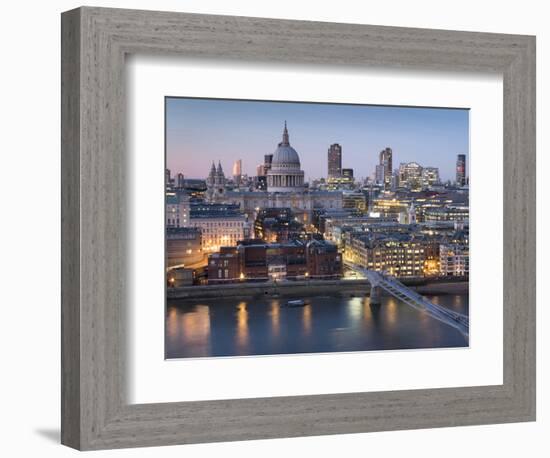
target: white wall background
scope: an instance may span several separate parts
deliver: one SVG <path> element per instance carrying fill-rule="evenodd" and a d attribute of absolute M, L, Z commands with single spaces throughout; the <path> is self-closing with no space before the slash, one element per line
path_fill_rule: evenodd
<path fill-rule="evenodd" d="M 77 452 L 59 445 L 60 301 L 60 203 L 59 143 L 60 105 L 60 12 L 79 6 L 77 2 L 58 0 L 54 2 L 25 1 L 3 4 L 0 25 L 1 60 L 0 81 L 0 189 L 2 216 L 0 228 L 0 344 L 3 366 L 0 378 L 0 417 L 2 436 L 0 451 L 3 456 L 74 456 Z M 103 6 L 251 16 L 451 29 L 537 35 L 538 124 L 538 284 L 542 285 L 549 274 L 542 261 L 550 252 L 542 234 L 547 230 L 548 185 L 544 186 L 542 170 L 549 166 L 548 156 L 542 153 L 550 147 L 543 131 L 550 121 L 547 83 L 550 79 L 550 31 L 544 2 L 534 0 L 514 1 L 475 1 L 447 2 L 418 0 L 414 1 L 360 2 L 349 0 L 334 2 L 277 0 L 259 1 L 246 0 L 132 1 L 97 1 L 92 4 Z M 276 440 L 99 452 L 98 456 L 204 456 L 272 457 L 307 455 L 327 456 L 352 455 L 464 458 L 472 455 L 545 457 L 549 455 L 550 401 L 547 390 L 550 367 L 548 330 L 550 319 L 544 308 L 548 296 L 540 285 L 538 316 L 538 419 L 536 423 L 498 425 Z"/>

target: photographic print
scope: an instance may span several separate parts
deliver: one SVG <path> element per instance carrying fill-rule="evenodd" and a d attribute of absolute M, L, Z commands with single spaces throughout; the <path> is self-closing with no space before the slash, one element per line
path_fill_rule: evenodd
<path fill-rule="evenodd" d="M 166 264 L 165 359 L 469 347 L 469 109 L 274 101 L 165 97 L 165 232 Z"/>

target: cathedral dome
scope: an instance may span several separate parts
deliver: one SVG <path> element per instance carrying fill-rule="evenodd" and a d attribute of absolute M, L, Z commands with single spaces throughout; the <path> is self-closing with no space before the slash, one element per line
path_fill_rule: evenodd
<path fill-rule="evenodd" d="M 288 167 L 300 169 L 300 162 L 298 154 L 295 149 L 290 146 L 291 145 L 286 146 L 281 144 L 277 148 L 273 154 L 272 163 L 272 168 Z"/>
<path fill-rule="evenodd" d="M 295 149 L 290 146 L 288 130 L 285 122 L 282 141 L 279 143 L 277 148 L 273 154 L 270 167 L 267 173 L 267 190 L 273 192 L 295 192 L 304 189 L 304 173 L 300 168 L 300 160 L 298 154 Z"/>
<path fill-rule="evenodd" d="M 300 170 L 300 160 L 298 154 L 294 148 L 290 146 L 289 141 L 289 136 L 286 124 L 286 121 L 283 134 L 283 141 L 279 144 L 277 148 L 274 152 L 271 164 L 272 169 L 289 169 Z"/>

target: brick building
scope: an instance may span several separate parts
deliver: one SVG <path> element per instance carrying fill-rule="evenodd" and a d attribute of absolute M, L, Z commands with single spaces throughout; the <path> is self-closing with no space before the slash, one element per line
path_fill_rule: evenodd
<path fill-rule="evenodd" d="M 222 247 L 218 253 L 211 254 L 208 259 L 208 284 L 214 284 L 233 283 L 243 281 L 251 282 L 255 281 L 317 279 L 331 279 L 340 278 L 342 274 L 342 261 L 335 245 L 326 241 L 312 240 L 308 242 L 294 241 L 283 243 L 259 243 L 252 241 L 240 243 L 235 247 Z"/>

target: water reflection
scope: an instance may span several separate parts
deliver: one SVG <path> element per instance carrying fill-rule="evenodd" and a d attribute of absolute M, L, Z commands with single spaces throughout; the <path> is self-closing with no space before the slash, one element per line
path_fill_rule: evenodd
<path fill-rule="evenodd" d="M 271 320 L 272 334 L 274 337 L 278 337 L 280 332 L 280 306 L 278 301 L 274 300 L 271 304 Z"/>
<path fill-rule="evenodd" d="M 302 321 L 303 325 L 303 330 L 305 335 L 308 336 L 311 334 L 312 326 L 312 307 L 309 303 L 303 307 Z"/>
<path fill-rule="evenodd" d="M 237 307 L 237 323 L 236 342 L 238 353 L 242 355 L 247 354 L 249 337 L 248 330 L 248 315 L 247 306 L 246 302 L 240 302 Z"/>
<path fill-rule="evenodd" d="M 383 297 L 381 305 L 372 305 L 367 297 L 348 298 L 323 296 L 307 298 L 308 305 L 297 308 L 284 306 L 278 299 L 264 298 L 253 300 L 215 299 L 215 306 L 204 302 L 170 301 L 166 315 L 166 358 L 328 352 L 467 346 L 465 339 L 454 329 L 403 303 L 392 297 Z M 431 296 L 432 301 L 462 313 L 468 313 L 468 297 L 459 295 Z"/>

